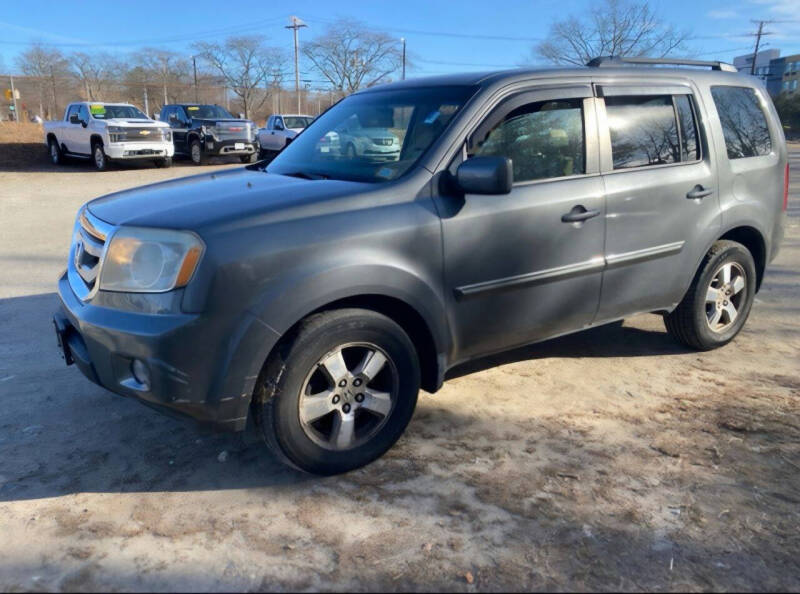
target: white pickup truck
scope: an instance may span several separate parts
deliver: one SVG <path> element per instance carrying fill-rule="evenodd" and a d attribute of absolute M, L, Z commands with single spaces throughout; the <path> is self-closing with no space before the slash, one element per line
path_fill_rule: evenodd
<path fill-rule="evenodd" d="M 44 123 L 44 142 L 48 147 L 50 158 L 54 164 L 61 164 L 66 156 L 92 160 L 99 171 L 107 169 L 110 161 L 153 160 L 158 167 L 171 167 L 174 148 L 169 124 L 154 121 L 133 105 L 120 103 L 76 102 L 67 106 L 63 119 Z"/>

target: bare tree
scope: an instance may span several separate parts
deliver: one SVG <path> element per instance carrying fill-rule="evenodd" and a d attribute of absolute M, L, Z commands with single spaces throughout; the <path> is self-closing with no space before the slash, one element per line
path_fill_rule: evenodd
<path fill-rule="evenodd" d="M 202 58 L 217 72 L 221 75 L 225 82 L 240 99 L 245 117 L 250 117 L 251 113 L 260 108 L 266 100 L 267 94 L 262 88 L 270 78 L 270 73 L 273 65 L 282 61 L 282 52 L 276 48 L 266 47 L 259 36 L 231 37 L 222 44 L 207 42 L 199 42 L 193 45 L 198 54 Z"/>
<path fill-rule="evenodd" d="M 74 75 L 83 87 L 86 94 L 86 99 L 90 101 L 103 100 L 110 87 L 110 83 L 114 81 L 122 68 L 120 62 L 110 54 L 90 54 L 83 52 L 75 52 L 69 55 L 68 61 Z"/>
<path fill-rule="evenodd" d="M 547 38 L 533 49 L 534 56 L 556 64 L 584 65 L 593 58 L 599 56 L 643 56 L 662 57 L 672 52 L 682 50 L 689 34 L 663 22 L 647 1 L 630 0 L 604 0 L 593 7 L 585 17 L 571 16 L 552 24 Z"/>
<path fill-rule="evenodd" d="M 19 67 L 25 74 L 37 78 L 39 83 L 39 114 L 43 117 L 53 117 L 58 111 L 57 79 L 68 75 L 68 64 L 62 53 L 56 49 L 51 49 L 40 43 L 35 43 L 18 57 L 17 62 Z M 48 108 L 46 113 L 44 108 L 46 103 Z"/>
<path fill-rule="evenodd" d="M 384 81 L 402 66 L 402 49 L 398 40 L 388 34 L 369 30 L 362 24 L 348 19 L 338 21 L 330 26 L 325 34 L 310 42 L 305 44 L 302 51 L 315 67 L 332 85 L 336 90 L 349 92 Z"/>
<path fill-rule="evenodd" d="M 184 83 L 189 70 L 188 60 L 184 56 L 172 51 L 155 48 L 143 48 L 137 55 L 137 61 L 147 73 L 149 81 L 156 81 L 163 91 L 163 104 L 169 104 L 169 87 Z"/>

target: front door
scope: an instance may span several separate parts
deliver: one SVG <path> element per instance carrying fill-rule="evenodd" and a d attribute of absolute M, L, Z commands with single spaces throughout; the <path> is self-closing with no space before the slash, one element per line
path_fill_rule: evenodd
<path fill-rule="evenodd" d="M 508 156 L 513 162 L 514 184 L 510 195 L 437 196 L 442 217 L 446 283 L 457 341 L 455 359 L 459 361 L 590 325 L 598 305 L 603 262 L 604 202 L 597 150 L 595 102 L 589 85 L 519 93 L 503 99 L 471 136 L 461 159 L 482 155 Z"/>
<path fill-rule="evenodd" d="M 715 161 L 700 122 L 709 120 L 698 117 L 698 104 L 690 87 L 686 86 L 645 88 L 638 84 L 635 88 L 620 86 L 600 86 L 598 105 L 601 138 L 601 165 L 605 187 L 607 212 L 606 267 L 597 321 L 610 320 L 632 314 L 666 309 L 680 301 L 703 255 L 719 232 L 721 224 Z"/>

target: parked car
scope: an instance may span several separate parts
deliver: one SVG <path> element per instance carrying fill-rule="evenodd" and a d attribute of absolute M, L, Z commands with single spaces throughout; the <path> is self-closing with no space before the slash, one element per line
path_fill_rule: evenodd
<path fill-rule="evenodd" d="M 314 117 L 309 115 L 280 114 L 276 114 L 269 117 L 264 128 L 260 129 L 258 137 L 262 154 L 268 151 L 281 151 L 298 134 L 304 129 L 313 121 Z"/>
<path fill-rule="evenodd" d="M 171 167 L 174 151 L 170 128 L 165 124 L 154 121 L 133 105 L 121 103 L 76 102 L 68 105 L 62 120 L 44 122 L 44 142 L 47 147 L 51 160 L 55 164 L 62 164 L 66 157 L 92 160 L 99 171 L 107 170 L 110 161 L 152 160 L 158 167 Z"/>
<path fill-rule="evenodd" d="M 336 139 L 333 144 L 339 145 L 338 153 L 349 161 L 358 157 L 365 157 L 371 161 L 380 160 L 393 161 L 399 158 L 401 145 L 397 136 L 388 129 L 368 123 L 364 125 L 357 114 L 353 114 L 335 129 Z"/>
<path fill-rule="evenodd" d="M 168 124 L 172 131 L 176 154 L 188 155 L 194 164 L 203 165 L 209 156 L 237 156 L 244 163 L 256 162 L 259 152 L 257 137 L 258 128 L 253 121 L 235 118 L 225 109 L 217 105 L 191 104 L 169 104 L 162 108 L 159 120 Z"/>
<path fill-rule="evenodd" d="M 400 82 L 356 92 L 325 112 L 270 163 L 160 183 L 92 200 L 78 211 L 66 271 L 57 283 L 62 306 L 54 319 L 63 354 L 91 380 L 113 391 L 233 432 L 251 426 L 287 462 L 309 472 L 328 474 L 360 467 L 381 455 L 400 437 L 412 416 L 420 387 L 435 393 L 452 367 L 492 353 L 619 320 L 644 311 L 663 315 L 668 333 L 691 349 L 708 350 L 727 344 L 742 329 L 767 266 L 778 252 L 786 217 L 788 177 L 787 153 L 780 122 L 762 83 L 721 63 L 655 61 L 602 59 L 585 68 L 456 75 Z M 354 117 L 375 138 L 403 137 L 398 156 L 391 161 L 381 152 L 331 156 L 319 148 Z"/>

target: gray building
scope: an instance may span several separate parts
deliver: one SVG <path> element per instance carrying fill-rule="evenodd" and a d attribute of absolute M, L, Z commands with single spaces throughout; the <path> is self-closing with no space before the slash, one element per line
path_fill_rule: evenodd
<path fill-rule="evenodd" d="M 760 50 L 755 58 L 755 70 L 754 75 L 760 78 L 767 85 L 771 62 L 779 58 L 780 54 L 780 49 Z M 733 63 L 736 68 L 741 72 L 750 73 L 753 67 L 754 53 L 744 55 L 735 57 Z"/>

